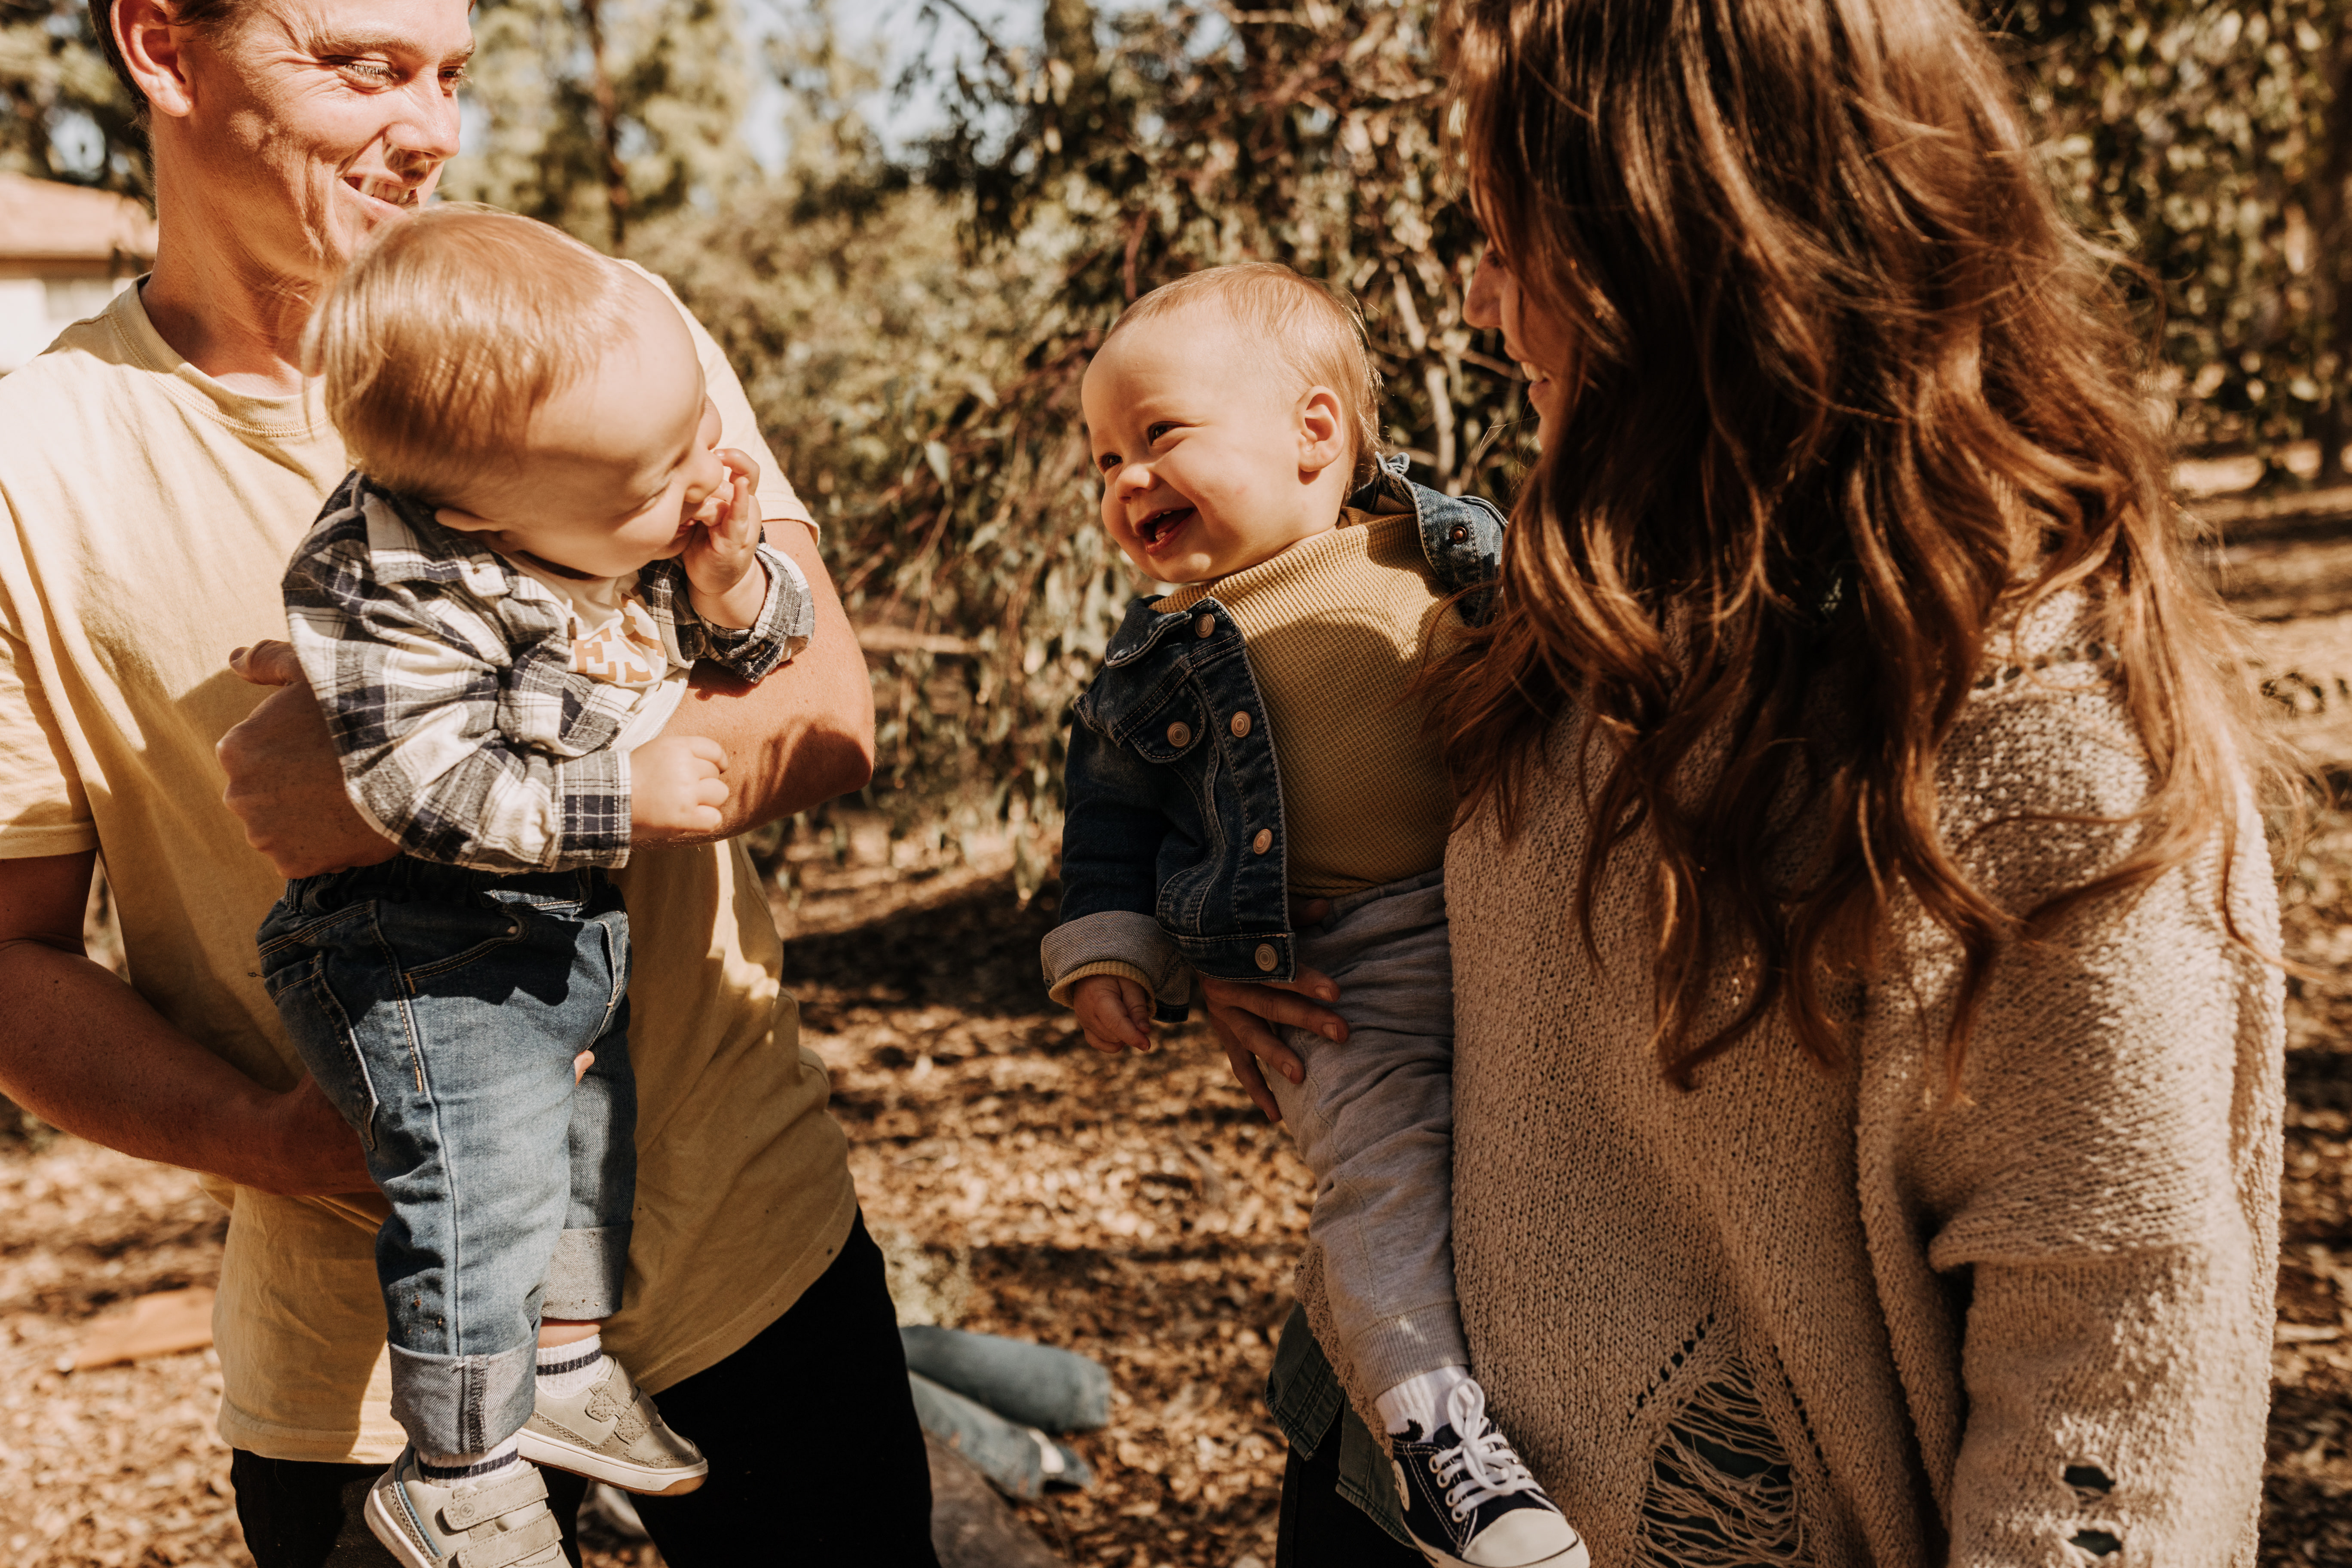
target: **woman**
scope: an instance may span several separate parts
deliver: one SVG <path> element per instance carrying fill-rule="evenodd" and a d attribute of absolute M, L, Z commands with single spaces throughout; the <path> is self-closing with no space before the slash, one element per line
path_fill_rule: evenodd
<path fill-rule="evenodd" d="M 2183 552 L 2162 452 L 2099 257 L 2067 227 L 2035 171 L 2009 82 L 1964 10 L 1948 0 L 1466 0 L 1448 25 L 1475 204 L 1491 238 L 1470 305 L 1528 370 L 1544 448 L 1516 513 L 1495 617 L 1433 680 L 1462 811 L 1446 865 L 1456 969 L 1456 1272 L 1476 1371 L 1538 1477 L 1607 1563 L 2252 1563 L 2268 1378 L 2284 1046 L 2274 900 L 2255 793 L 2271 770 L 2249 698 L 2224 676 L 2229 626 Z M 1288 1560 L 1333 1562 L 1333 1441 L 1292 1462 Z M 1286 1344 L 1278 1394 L 1318 1382 L 1317 1356 Z"/>

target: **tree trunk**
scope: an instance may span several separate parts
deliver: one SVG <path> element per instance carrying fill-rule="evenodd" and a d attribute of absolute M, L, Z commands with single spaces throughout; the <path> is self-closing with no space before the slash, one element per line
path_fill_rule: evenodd
<path fill-rule="evenodd" d="M 582 0 L 582 13 L 592 58 L 593 99 L 599 121 L 599 142 L 604 163 L 604 185 L 611 247 L 615 256 L 624 253 L 630 199 L 625 168 L 619 152 L 619 119 L 616 93 L 606 58 L 600 0 Z"/>
<path fill-rule="evenodd" d="M 2325 379 L 2325 402 L 2314 424 L 2319 450 L 2316 482 L 2321 488 L 2345 484 L 2347 477 L 2342 455 L 2352 433 L 2352 230 L 2347 219 L 2347 185 L 2352 183 L 2352 35 L 2338 34 L 2325 64 L 2330 97 L 2326 112 L 2326 153 L 2311 205 L 2314 241 L 2315 305 L 2321 324 L 2318 354 L 2334 358 L 2333 373 Z"/>
<path fill-rule="evenodd" d="M 1043 20 L 1043 34 L 1048 56 L 1065 61 L 1079 79 L 1091 79 L 1100 74 L 1100 61 L 1095 36 L 1095 14 L 1089 0 L 1048 0 Z"/>

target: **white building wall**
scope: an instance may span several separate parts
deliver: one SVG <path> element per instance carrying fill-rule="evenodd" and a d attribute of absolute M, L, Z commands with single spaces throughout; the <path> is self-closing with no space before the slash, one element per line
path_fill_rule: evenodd
<path fill-rule="evenodd" d="M 18 278 L 0 278 L 0 374 L 12 371 L 42 352 L 68 324 L 99 313 L 131 279 L 82 277 Z"/>

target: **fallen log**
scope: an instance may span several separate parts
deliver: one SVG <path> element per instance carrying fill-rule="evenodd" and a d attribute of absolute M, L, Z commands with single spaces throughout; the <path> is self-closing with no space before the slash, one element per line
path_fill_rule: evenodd
<path fill-rule="evenodd" d="M 973 1467 L 940 1440 L 926 1434 L 932 1493 L 932 1537 L 942 1568 L 1065 1568 L 1066 1559 L 1047 1546 L 1012 1510 Z"/>

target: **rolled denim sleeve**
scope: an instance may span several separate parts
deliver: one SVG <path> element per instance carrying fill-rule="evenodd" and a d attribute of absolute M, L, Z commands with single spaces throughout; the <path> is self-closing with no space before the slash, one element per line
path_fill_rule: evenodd
<path fill-rule="evenodd" d="M 1066 772 L 1060 924 L 1045 939 L 1040 954 L 1046 984 L 1057 1002 L 1082 973 L 1130 972 L 1153 992 L 1159 1019 L 1179 1023 L 1188 1015 L 1192 971 L 1156 918 L 1159 849 L 1171 828 L 1158 795 L 1167 783 L 1159 771 L 1097 731 L 1082 700 L 1072 730 Z"/>

